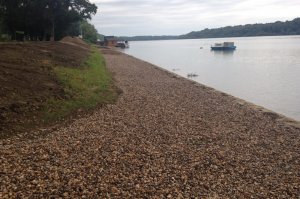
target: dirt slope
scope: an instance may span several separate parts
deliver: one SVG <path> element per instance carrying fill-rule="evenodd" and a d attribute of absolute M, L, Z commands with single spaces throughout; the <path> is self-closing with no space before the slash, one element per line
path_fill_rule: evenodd
<path fill-rule="evenodd" d="M 7 135 L 25 130 L 37 122 L 39 122 L 38 113 L 46 99 L 53 98 L 64 98 L 64 92 L 62 87 L 58 83 L 52 72 L 52 67 L 56 65 L 75 67 L 79 67 L 80 65 L 87 56 L 88 50 L 80 47 L 78 41 L 76 41 L 76 45 L 71 45 L 67 43 L 55 42 L 21 43 L 4 43 L 0 44 L 0 130 L 0 136 Z M 73 42 L 69 38 L 68 43 Z M 86 47 L 86 43 L 81 45 Z"/>

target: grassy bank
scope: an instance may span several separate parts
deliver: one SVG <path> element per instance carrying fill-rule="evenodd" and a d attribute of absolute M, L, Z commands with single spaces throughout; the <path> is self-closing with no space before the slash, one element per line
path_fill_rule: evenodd
<path fill-rule="evenodd" d="M 112 74 L 105 68 L 105 60 L 97 49 L 93 48 L 90 56 L 81 67 L 63 67 L 59 66 L 54 68 L 54 72 L 58 79 L 61 84 L 62 84 L 67 97 L 64 99 L 49 99 L 45 107 L 44 112 L 44 121 L 49 122 L 61 119 L 69 115 L 79 109 L 89 110 L 95 107 L 100 104 L 112 103 L 116 100 L 117 96 L 117 90 L 113 83 Z"/>

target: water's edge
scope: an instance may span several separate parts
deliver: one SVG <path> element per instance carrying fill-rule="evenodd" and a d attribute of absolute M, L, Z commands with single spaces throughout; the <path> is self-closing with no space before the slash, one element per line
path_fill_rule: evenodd
<path fill-rule="evenodd" d="M 268 109 L 264 107 L 245 100 L 240 98 L 224 92 L 211 87 L 198 82 L 186 77 L 182 76 L 179 75 L 173 72 L 151 63 L 133 56 L 117 50 L 119 52 L 125 55 L 138 60 L 142 62 L 146 63 L 152 66 L 152 67 L 168 74 L 169 76 L 179 78 L 177 79 L 182 79 L 186 81 L 189 81 L 198 87 L 201 88 L 222 94 L 224 97 L 226 96 L 231 98 L 238 103 L 242 105 L 250 107 L 264 114 L 271 115 L 275 118 L 276 121 L 282 122 L 290 126 L 300 129 L 300 121 L 297 120 L 284 115 Z"/>
<path fill-rule="evenodd" d="M 275 37 L 241 38 L 232 38 L 238 47 L 238 50 L 228 53 L 211 51 L 210 46 L 211 42 L 226 41 L 226 37 L 218 40 L 205 39 L 189 40 L 179 40 L 132 42 L 130 48 L 121 50 L 124 53 L 149 62 L 175 73 L 186 78 L 190 74 L 196 74 L 196 76 L 189 78 L 199 83 L 207 85 L 221 91 L 264 107 L 291 118 L 300 122 L 300 105 L 298 100 L 300 97 L 299 77 L 300 73 L 300 57 L 298 56 L 300 52 L 300 36 L 295 37 Z M 279 44 L 282 48 L 276 48 Z M 199 46 L 204 47 L 199 50 Z"/>

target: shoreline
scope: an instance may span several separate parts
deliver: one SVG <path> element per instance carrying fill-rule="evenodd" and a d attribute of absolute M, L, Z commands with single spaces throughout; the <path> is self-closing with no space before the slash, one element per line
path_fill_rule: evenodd
<path fill-rule="evenodd" d="M 176 75 L 150 64 L 116 51 L 102 50 L 108 68 L 112 73 L 118 87 L 123 91 L 116 103 L 100 107 L 92 113 L 52 130 L 49 134 L 30 140 L 15 138 L 0 141 L 0 169 L 2 177 L 3 198 L 20 197 L 31 197 L 46 198 L 50 196 L 76 198 L 81 196 L 87 198 L 230 198 L 297 198 L 299 194 L 300 129 L 277 119 L 277 115 L 262 112 L 254 108 L 248 103 L 240 102 L 234 97 Z"/>
<path fill-rule="evenodd" d="M 224 92 L 222 91 L 209 86 L 198 82 L 192 79 L 182 76 L 179 75 L 173 72 L 156 65 L 149 62 L 136 57 L 132 55 L 130 55 L 116 49 L 112 49 L 114 50 L 121 53 L 122 54 L 138 60 L 145 63 L 153 66 L 153 68 L 158 69 L 169 74 L 171 77 L 175 77 L 179 79 L 183 79 L 189 81 L 191 81 L 197 87 L 204 89 L 212 90 L 213 92 L 217 92 L 221 94 L 222 95 L 227 96 L 233 98 L 239 103 L 253 108 L 256 110 L 266 114 L 270 114 L 274 116 L 278 121 L 282 121 L 290 125 L 300 129 L 300 121 L 277 112 L 251 102 L 243 99 Z"/>
<path fill-rule="evenodd" d="M 293 37 L 270 37 L 269 39 L 265 38 L 253 38 L 249 40 L 244 38 L 233 40 L 238 48 L 236 51 L 229 53 L 216 52 L 210 51 L 210 45 L 216 42 L 223 42 L 225 39 L 207 41 L 203 40 L 193 41 L 186 40 L 185 42 L 176 41 L 132 43 L 131 48 L 123 50 L 123 52 L 137 57 L 169 70 L 185 77 L 189 74 L 195 74 L 199 76 L 190 78 L 200 83 L 205 84 L 224 92 L 253 103 L 298 121 L 300 121 L 300 107 L 298 101 L 300 91 L 297 85 L 300 83 L 297 77 L 300 75 L 296 67 L 298 58 L 294 52 L 300 51 L 296 44 L 300 40 Z M 276 60 L 263 57 L 264 53 L 276 58 L 277 51 L 275 45 L 287 45 L 291 47 L 285 50 L 285 54 Z M 289 62 L 289 57 L 293 60 Z M 284 74 L 279 73 L 283 70 Z"/>

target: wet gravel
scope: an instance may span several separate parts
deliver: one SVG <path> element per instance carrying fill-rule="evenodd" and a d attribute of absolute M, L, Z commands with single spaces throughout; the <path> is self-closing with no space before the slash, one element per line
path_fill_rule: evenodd
<path fill-rule="evenodd" d="M 117 84 L 123 91 L 117 103 L 100 108 L 91 115 L 75 120 L 66 126 L 52 129 L 52 133 L 41 137 L 37 131 L 35 139 L 26 139 L 21 136 L 0 140 L 0 165 L 1 187 L 0 198 L 159 198 L 300 198 L 300 130 L 296 121 L 292 125 L 280 116 L 272 112 L 266 111 L 225 94 L 162 70 L 152 65 L 129 56 L 108 50 L 103 50 L 108 68 L 114 73 Z"/>

